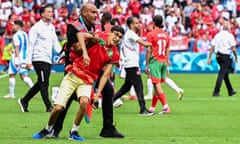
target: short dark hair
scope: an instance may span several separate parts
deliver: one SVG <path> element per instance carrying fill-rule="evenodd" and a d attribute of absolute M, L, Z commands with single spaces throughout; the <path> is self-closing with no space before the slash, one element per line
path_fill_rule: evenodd
<path fill-rule="evenodd" d="M 106 22 L 110 22 L 112 18 L 112 14 L 109 12 L 104 12 L 102 15 L 101 20 L 103 20 L 101 21 L 105 23 Z"/>
<path fill-rule="evenodd" d="M 156 26 L 160 28 L 163 28 L 163 17 L 160 15 L 156 15 L 153 17 L 153 21 Z"/>
<path fill-rule="evenodd" d="M 122 33 L 123 36 L 125 32 L 123 28 L 122 27 L 117 25 L 118 26 L 114 26 L 111 28 L 111 32 L 116 31 Z"/>
<path fill-rule="evenodd" d="M 132 17 L 128 17 L 126 23 L 129 28 L 130 26 L 133 22 L 134 16 L 130 16 Z"/>
<path fill-rule="evenodd" d="M 48 5 L 44 5 L 40 8 L 39 13 L 40 11 L 40 15 L 45 12 L 45 9 L 49 7 L 53 8 L 52 4 L 46 4 Z"/>
<path fill-rule="evenodd" d="M 22 21 L 18 20 L 15 20 L 14 23 L 16 25 L 20 25 L 18 26 L 23 27 L 24 26 Z"/>

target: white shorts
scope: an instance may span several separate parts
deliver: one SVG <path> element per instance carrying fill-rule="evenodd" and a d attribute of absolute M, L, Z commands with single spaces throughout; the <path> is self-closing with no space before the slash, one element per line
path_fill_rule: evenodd
<path fill-rule="evenodd" d="M 83 81 L 83 80 L 78 77 L 74 74 L 70 72 L 69 73 L 65 75 L 63 79 L 59 88 L 59 90 L 57 95 L 56 100 L 54 104 L 56 104 L 60 105 L 64 107 L 66 107 L 66 105 L 69 99 L 74 92 L 76 92 L 78 98 L 82 97 L 80 96 L 85 96 L 89 98 L 89 100 L 91 95 L 92 89 L 92 85 L 86 84 Z"/>
<path fill-rule="evenodd" d="M 10 60 L 9 64 L 8 73 L 9 74 L 13 74 L 17 75 L 15 74 L 27 75 L 28 74 L 28 70 L 26 68 L 26 64 L 20 64 L 18 65 L 20 66 L 16 67 L 13 60 Z"/>

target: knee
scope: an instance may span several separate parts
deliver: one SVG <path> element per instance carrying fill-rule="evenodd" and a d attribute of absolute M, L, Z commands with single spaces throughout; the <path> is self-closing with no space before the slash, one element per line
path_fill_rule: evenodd
<path fill-rule="evenodd" d="M 84 96 L 80 98 L 80 106 L 82 109 L 86 109 L 87 105 L 88 105 L 89 99 L 90 98 Z"/>
<path fill-rule="evenodd" d="M 55 105 L 53 109 L 54 111 L 59 112 L 63 111 L 64 109 L 64 107 L 60 105 Z"/>

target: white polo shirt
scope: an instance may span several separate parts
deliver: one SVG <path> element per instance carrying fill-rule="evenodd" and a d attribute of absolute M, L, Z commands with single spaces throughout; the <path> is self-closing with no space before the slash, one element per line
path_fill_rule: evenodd
<path fill-rule="evenodd" d="M 233 34 L 232 34 L 226 30 L 223 30 L 221 31 L 215 35 L 215 36 L 212 41 L 212 45 L 215 46 L 215 50 L 216 54 L 218 52 L 222 54 L 225 54 L 230 55 L 232 51 L 232 47 L 235 46 L 236 46 L 236 42 L 234 38 Z"/>
<path fill-rule="evenodd" d="M 41 20 L 34 25 L 33 25 L 29 32 L 29 40 L 28 59 L 28 63 L 32 61 L 38 61 L 45 62 L 51 64 L 52 62 L 52 54 L 53 48 L 58 52 L 62 51 L 61 50 L 61 47 L 58 40 L 55 30 L 55 27 L 50 23 L 46 23 Z"/>
<path fill-rule="evenodd" d="M 128 29 L 124 36 L 123 42 L 123 46 L 122 49 L 123 47 L 124 63 L 124 67 L 127 68 L 135 67 L 139 67 L 139 45 L 137 41 L 137 40 L 141 38 L 136 34 L 136 33 L 129 29 L 129 31 Z"/>

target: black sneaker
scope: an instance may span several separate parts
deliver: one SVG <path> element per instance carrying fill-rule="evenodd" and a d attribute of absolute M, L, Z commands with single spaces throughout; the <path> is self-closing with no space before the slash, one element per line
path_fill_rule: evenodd
<path fill-rule="evenodd" d="M 229 96 L 234 96 L 232 95 L 238 94 L 236 93 L 238 92 L 233 90 L 230 94 L 229 92 Z"/>
<path fill-rule="evenodd" d="M 102 128 L 101 132 L 99 136 L 106 138 L 124 138 L 124 135 L 117 131 L 115 127 L 111 127 L 113 128 Z"/>
<path fill-rule="evenodd" d="M 214 92 L 212 96 L 215 97 L 221 96 L 220 95 L 220 94 L 216 92 Z"/>
<path fill-rule="evenodd" d="M 18 102 L 19 104 L 22 112 L 29 112 L 27 108 L 28 106 L 29 105 L 24 102 L 23 101 L 20 97 L 18 100 Z"/>
<path fill-rule="evenodd" d="M 154 112 L 152 112 L 148 110 L 144 109 L 146 110 L 141 111 L 140 114 L 141 115 L 148 115 L 146 116 L 154 115 Z"/>
<path fill-rule="evenodd" d="M 45 137 L 46 137 L 52 133 L 52 129 L 51 131 L 49 131 L 44 128 L 45 129 L 43 129 L 38 133 L 35 134 L 31 137 L 34 139 L 41 139 Z"/>

